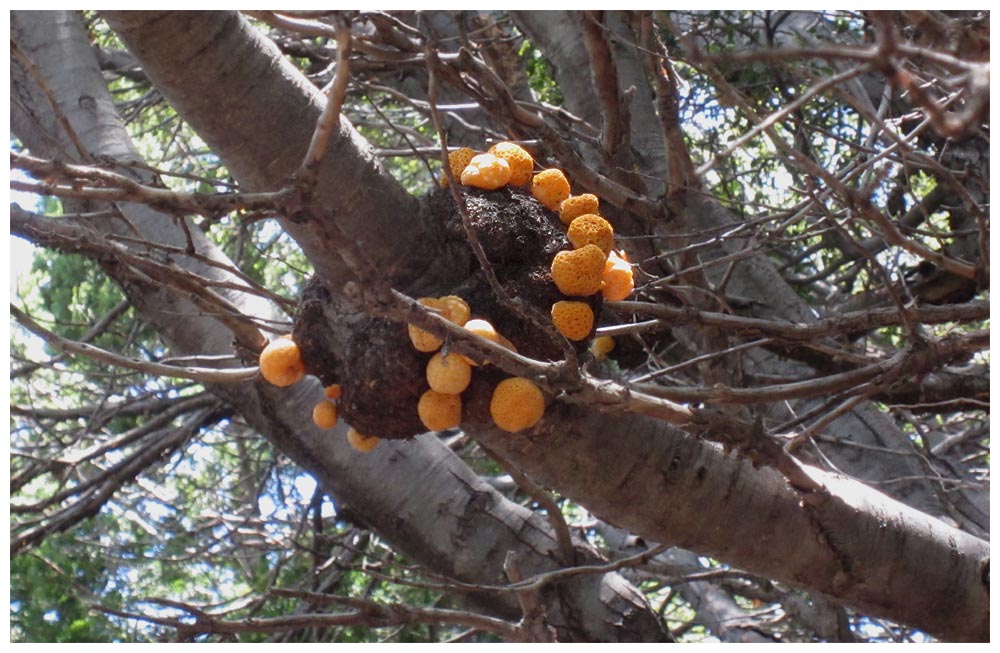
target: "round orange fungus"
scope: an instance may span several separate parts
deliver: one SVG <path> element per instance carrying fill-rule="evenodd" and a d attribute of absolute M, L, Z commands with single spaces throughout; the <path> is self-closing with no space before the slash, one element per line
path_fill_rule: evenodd
<path fill-rule="evenodd" d="M 589 296 L 601 290 L 602 276 L 605 268 L 606 256 L 597 245 L 587 244 L 581 248 L 570 251 L 561 251 L 556 254 L 551 265 L 551 272 L 553 280 L 558 288 L 563 294 L 571 296 Z"/>
<path fill-rule="evenodd" d="M 429 361 L 426 370 L 426 377 L 431 389 L 441 393 L 450 394 L 458 394 L 465 390 L 471 381 L 471 366 L 460 354 L 451 352 L 443 356 L 439 351 Z"/>
<path fill-rule="evenodd" d="M 536 384 L 525 378 L 516 377 L 502 380 L 496 387 L 492 396 L 490 407 L 491 415 L 499 428 L 509 432 L 516 432 L 533 426 L 543 417 L 545 406 L 544 397 Z"/>
<path fill-rule="evenodd" d="M 464 326 L 470 318 L 471 312 L 469 305 L 465 300 L 456 295 L 450 295 L 439 298 L 440 306 L 446 318 L 459 326 Z"/>
<path fill-rule="evenodd" d="M 488 190 L 494 190 L 507 184 L 511 176 L 511 170 L 507 161 L 488 153 L 476 155 L 463 170 L 461 174 L 461 184 Z"/>
<path fill-rule="evenodd" d="M 432 352 L 437 350 L 442 346 L 443 342 L 441 339 L 429 332 L 413 325 L 407 325 L 409 338 L 415 349 L 422 352 Z M 442 302 L 439 298 L 426 297 L 416 300 L 421 304 L 429 308 L 444 311 L 444 307 Z"/>
<path fill-rule="evenodd" d="M 305 375 L 305 368 L 299 347 L 291 338 L 281 337 L 268 344 L 260 354 L 259 362 L 260 372 L 264 379 L 275 386 L 284 387 L 289 386 L 301 380 Z"/>
<path fill-rule="evenodd" d="M 611 252 L 614 242 L 613 228 L 607 220 L 595 214 L 584 214 L 573 219 L 568 228 L 567 235 L 574 248 L 578 249 L 587 244 L 593 244 L 599 247 L 606 255 Z"/>
<path fill-rule="evenodd" d="M 556 211 L 562 202 L 570 196 L 570 185 L 562 170 L 553 168 L 544 170 L 534 176 L 531 189 L 532 195 L 549 210 Z"/>
<path fill-rule="evenodd" d="M 551 318 L 558 331 L 568 339 L 578 341 L 586 339 L 594 328 L 594 312 L 587 303 L 578 301 L 558 301 L 553 304 L 551 310 Z"/>
<path fill-rule="evenodd" d="M 559 215 L 561 220 L 564 224 L 569 225 L 573 219 L 581 215 L 588 214 L 599 214 L 599 201 L 596 195 L 587 193 L 579 195 L 571 196 L 560 203 L 559 208 Z"/>
<path fill-rule="evenodd" d="M 609 301 L 622 301 L 634 290 L 634 280 L 631 265 L 624 257 L 612 251 L 607 260 L 603 274 L 601 291 L 605 299 Z"/>
<path fill-rule="evenodd" d="M 490 322 L 484 319 L 477 318 L 469 320 L 464 326 L 465 329 L 488 340 L 502 344 L 505 339 L 498 333 Z M 471 365 L 478 366 L 477 362 L 466 356 L 462 358 Z"/>
<path fill-rule="evenodd" d="M 596 337 L 591 344 L 590 350 L 596 359 L 601 360 L 605 360 L 610 352 L 615 348 L 615 341 L 613 337 L 605 335 Z"/>
<path fill-rule="evenodd" d="M 509 165 L 511 172 L 510 178 L 508 183 L 513 186 L 522 186 L 531 181 L 534 167 L 534 161 L 531 155 L 521 146 L 511 142 L 501 142 L 492 146 L 487 152 L 506 161 Z"/>
<path fill-rule="evenodd" d="M 449 394 L 428 390 L 420 397 L 417 408 L 420 420 L 429 431 L 438 431 L 456 427 L 461 422 L 462 404 L 461 397 L 456 394 Z"/>
<path fill-rule="evenodd" d="M 319 428 L 328 429 L 333 429 L 338 420 L 337 408 L 333 402 L 325 400 L 318 403 L 313 407 L 312 416 L 314 422 Z"/>
<path fill-rule="evenodd" d="M 352 427 L 348 429 L 347 438 L 351 447 L 360 452 L 369 452 L 379 445 L 380 438 L 373 436 L 368 436 L 362 434 Z"/>
<path fill-rule="evenodd" d="M 466 147 L 459 148 L 448 153 L 448 163 L 452 173 L 456 180 L 460 180 L 461 175 L 463 171 L 476 154 L 476 152 L 470 148 Z M 443 174 L 441 177 L 441 181 L 440 185 L 445 188 L 448 184 L 448 176 Z"/>

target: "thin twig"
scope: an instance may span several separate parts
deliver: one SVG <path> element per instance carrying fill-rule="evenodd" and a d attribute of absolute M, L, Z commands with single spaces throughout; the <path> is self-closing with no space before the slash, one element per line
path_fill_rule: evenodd
<path fill-rule="evenodd" d="M 18 322 L 56 348 L 67 353 L 83 355 L 103 363 L 149 374 L 193 380 L 206 383 L 236 383 L 255 378 L 260 370 L 256 367 L 247 368 L 221 369 L 171 366 L 149 361 L 141 361 L 122 356 L 91 345 L 66 339 L 44 328 L 17 307 L 11 304 L 10 313 Z"/>
<path fill-rule="evenodd" d="M 339 13 L 336 18 L 337 59 L 334 79 L 328 88 L 326 104 L 317 122 L 306 154 L 297 176 L 303 190 L 310 193 L 317 180 L 319 165 L 325 153 L 334 130 L 340 123 L 341 111 L 350 79 L 350 69 L 349 65 L 352 40 L 350 22 Z"/>

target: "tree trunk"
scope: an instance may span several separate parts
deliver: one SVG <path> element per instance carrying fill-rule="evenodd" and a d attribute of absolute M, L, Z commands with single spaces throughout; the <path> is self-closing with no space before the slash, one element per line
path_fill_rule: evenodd
<path fill-rule="evenodd" d="M 559 568 L 556 540 L 546 519 L 512 502 L 488 486 L 435 437 L 425 436 L 406 443 L 386 442 L 379 456 L 361 456 L 348 446 L 342 427 L 333 434 L 313 426 L 309 410 L 324 394 L 314 379 L 284 390 L 262 381 L 210 386 L 210 390 L 227 401 L 253 427 L 315 478 L 340 506 L 348 506 L 407 556 L 440 574 L 473 584 L 506 584 L 503 563 L 509 551 L 517 554 L 525 576 Z M 17 215 L 12 221 L 12 232 L 45 246 L 95 257 L 122 286 L 145 320 L 154 325 L 176 356 L 232 353 L 233 330 L 152 279 L 141 279 L 107 255 L 105 235 L 124 232 L 157 243 L 184 246 L 186 236 L 172 218 L 142 205 L 118 204 L 123 219 L 92 220 L 69 225 Z M 125 163 L 140 160 L 116 114 L 78 16 L 72 13 L 15 12 L 11 36 L 42 73 L 68 121 L 92 157 L 108 156 Z M 662 641 L 666 636 L 642 595 L 618 573 L 579 576 L 559 588 L 541 592 L 549 622 L 565 641 Z M 47 102 L 21 68 L 12 64 L 12 96 L 24 99 L 13 111 L 14 132 L 35 155 L 71 160 L 77 159 Z M 219 290 L 247 319 L 280 319 L 277 309 L 249 292 Z M 472 596 L 474 602 L 499 615 L 514 619 L 519 608 L 511 595 L 482 592 Z M 207 278 L 241 285 L 240 279 L 193 257 L 176 256 L 172 263 Z M 224 254 L 191 223 L 187 226 L 199 255 L 231 267 Z M 249 145 L 229 141 L 232 146 L 251 148 L 244 165 L 269 160 Z M 596 559 L 588 547 L 577 543 L 577 554 L 581 561 Z M 251 114 L 242 116 L 256 126 L 266 121 Z M 254 179 L 264 178 L 268 172 L 256 170 Z M 358 154 L 359 167 L 369 166 Z M 377 213 L 381 204 L 367 207 Z M 67 72 L 65 62 L 76 62 Z"/>
<path fill-rule="evenodd" d="M 766 575 L 828 594 L 849 604 L 958 639 L 977 638 L 985 632 L 985 593 L 979 564 L 986 558 L 987 544 L 907 508 L 857 484 L 814 472 L 834 493 L 833 499 L 803 511 L 801 499 L 773 469 L 754 469 L 745 461 L 723 456 L 714 445 L 682 435 L 663 425 L 638 417 L 600 419 L 591 409 L 553 409 L 560 419 L 545 419 L 550 428 L 545 439 L 501 438 L 488 429 L 472 434 L 545 484 L 577 500 L 597 514 L 651 540 L 673 542 Z M 209 76 L 224 56 L 251 58 L 257 50 L 237 50 L 235 41 L 208 59 L 198 56 L 212 45 L 187 37 L 182 54 L 163 52 L 141 36 L 152 23 L 143 14 L 110 14 L 110 21 L 181 115 L 197 127 L 203 119 L 204 104 L 188 99 L 198 96 L 200 85 L 208 84 L 216 93 L 213 113 L 230 104 L 228 86 L 238 81 L 225 76 Z M 399 218 L 389 230 L 403 240 L 419 240 L 420 226 Z M 158 37 L 186 28 L 183 15 L 156 18 Z M 171 56 L 199 69 L 198 75 L 169 77 Z M 228 147 L 220 138 L 215 151 L 225 161 L 242 156 L 242 149 Z M 343 197 L 323 196 L 331 213 L 341 213 Z M 607 463 L 608 434 L 615 434 L 615 464 Z M 935 577 L 926 567 L 927 559 L 945 560 Z M 338 281 L 318 267 L 317 274 L 333 289 Z M 299 242 L 310 259 L 316 254 L 317 244 Z M 787 306 L 801 315 L 806 311 L 797 301 Z M 687 482 L 671 484 L 678 468 Z M 670 497 L 671 510 L 663 511 L 663 496 Z M 428 250 L 410 248 L 411 258 Z M 760 285 L 755 292 L 763 294 L 769 289 Z M 732 491 L 746 484 L 745 492 Z M 705 524 L 705 514 L 715 518 Z M 951 555 L 957 545 L 960 556 Z"/>
<path fill-rule="evenodd" d="M 950 519 L 952 514 L 942 499 L 933 473 L 914 455 L 912 442 L 882 414 L 863 404 L 830 424 L 827 430 L 833 441 L 818 445 L 839 469 L 861 480 L 902 479 L 887 486 L 887 492 L 902 501 L 925 512 Z M 513 12 L 518 24 L 536 43 L 551 48 L 555 76 L 563 92 L 567 107 L 600 126 L 600 109 L 594 85 L 577 72 L 589 62 L 577 12 L 563 12 L 559 20 L 550 20 L 545 12 Z M 746 315 L 799 323 L 813 322 L 818 316 L 787 284 L 765 255 L 754 254 L 738 262 L 725 291 L 747 304 Z M 674 220 L 643 225 L 645 232 L 628 235 L 640 236 L 657 235 L 665 242 L 686 232 L 718 233 L 720 227 L 736 227 L 740 220 L 714 198 L 692 191 L 685 200 L 686 210 Z M 987 496 L 963 489 L 956 498 L 963 526 L 983 536 L 989 531 Z M 753 355 L 750 359 L 756 373 L 791 378 L 808 376 L 809 366 L 777 355 Z M 631 105 L 632 134 L 660 134 L 661 128 L 649 93 L 636 92 Z M 703 250 L 702 263 L 729 255 L 752 244 L 744 239 L 727 238 L 717 247 Z M 638 35 L 626 31 L 618 12 L 606 12 L 606 20 L 625 43 L 639 43 Z M 663 178 L 667 169 L 663 161 L 639 162 L 644 178 Z M 813 18 L 795 13 L 792 20 L 784 23 L 783 32 L 799 30 Z M 796 413 L 803 414 L 820 402 L 812 400 L 794 403 Z M 724 274 L 724 266 L 708 267 L 710 279 L 716 280 Z M 628 69 L 636 64 L 623 53 L 616 60 Z M 634 73 L 626 75 L 635 85 L 640 83 Z M 947 470 L 933 470 L 947 475 Z"/>
<path fill-rule="evenodd" d="M 808 471 L 830 494 L 796 492 L 773 468 L 754 468 L 747 460 L 648 417 L 612 415 L 556 402 L 532 437 L 503 435 L 487 427 L 471 434 L 541 482 L 580 502 L 594 513 L 649 540 L 678 544 L 771 578 L 819 592 L 870 613 L 912 624 L 945 638 L 961 640 L 988 638 L 988 579 L 981 565 L 988 559 L 988 544 L 894 501 L 858 483 L 815 470 Z M 390 444 L 382 456 L 357 462 L 340 439 L 334 444 L 307 423 L 306 407 L 320 395 L 315 383 L 284 392 L 259 383 L 217 388 L 252 424 L 368 519 L 408 554 L 436 569 L 450 566 L 453 575 L 472 574 L 497 578 L 503 546 L 544 553 L 552 542 L 536 516 L 519 515 L 431 437 Z M 177 111 L 195 127 L 247 189 L 276 188 L 300 163 L 320 109 L 316 94 L 264 39 L 233 14 L 159 14 L 110 12 L 106 17 Z M 432 286 L 434 255 L 444 246 L 437 225 L 410 212 L 415 205 L 371 160 L 367 146 L 342 118 L 340 132 L 324 160 L 316 196 L 326 215 L 285 215 L 282 224 L 316 265 L 317 276 L 336 294 L 353 272 L 330 254 L 345 239 L 359 243 L 389 281 L 403 288 L 418 283 Z M 210 351 L 195 340 L 212 332 L 213 352 L 229 352 L 225 327 L 201 323 L 202 334 L 157 310 L 166 299 L 143 302 L 154 288 L 144 287 L 134 299 L 179 353 Z M 638 622 L 647 614 L 620 579 L 611 581 L 614 607 L 606 606 L 595 581 L 588 596 L 613 613 L 621 596 Z M 788 306 L 761 301 L 772 310 L 788 310 L 798 320 L 809 321 L 803 304 L 789 301 Z M 749 275 L 745 291 L 769 298 L 772 290 Z M 714 211 L 690 201 L 691 222 Z M 80 96 L 69 93 L 64 101 L 68 115 Z M 478 553 L 466 557 L 455 547 L 457 540 Z M 170 310 L 198 314 L 190 305 L 175 304 Z M 34 31 L 23 27 L 16 37 L 27 42 Z M 27 49 L 33 56 L 44 54 L 42 47 Z M 503 521 L 490 509 L 502 505 Z M 552 561 L 542 554 L 537 569 Z M 917 505 L 933 499 L 921 494 Z M 577 623 L 567 610 L 566 623 Z M 40 43 L 48 33 L 34 33 Z"/>

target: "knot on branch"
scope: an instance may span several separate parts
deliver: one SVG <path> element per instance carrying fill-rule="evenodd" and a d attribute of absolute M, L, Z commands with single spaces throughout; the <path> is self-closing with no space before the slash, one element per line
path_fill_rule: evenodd
<path fill-rule="evenodd" d="M 359 287 L 352 298 L 339 298 L 334 290 L 312 281 L 302 296 L 293 334 L 308 372 L 320 378 L 325 386 L 334 383 L 342 384 L 341 416 L 358 431 L 392 439 L 408 439 L 428 430 L 418 414 L 418 403 L 431 386 L 426 373 L 431 357 L 454 352 L 465 356 L 475 364 L 471 381 L 460 393 L 462 423 L 492 423 L 491 402 L 496 385 L 511 375 L 496 364 L 499 360 L 454 331 L 440 328 L 448 317 L 435 302 L 401 301 L 400 296 L 376 279 L 377 288 Z M 428 251 L 447 252 L 455 258 L 446 266 L 438 266 L 438 275 L 432 280 L 417 280 L 410 285 L 431 298 L 458 297 L 467 305 L 471 318 L 488 321 L 502 339 L 495 342 L 535 362 L 564 361 L 567 348 L 575 354 L 587 350 L 589 336 L 571 343 L 557 334 L 551 322 L 550 307 L 565 298 L 554 283 L 550 269 L 554 256 L 572 247 L 556 213 L 547 210 L 525 190 L 507 187 L 492 191 L 461 187 L 462 206 L 456 205 L 451 189 L 437 190 L 424 203 L 427 221 L 442 224 L 441 241 Z M 575 359 L 571 364 L 555 363 L 535 371 L 549 385 L 569 388 L 580 381 Z M 437 348 L 418 352 L 407 324 L 428 333 Z M 600 293 L 574 298 L 598 315 L 603 301 Z M 335 309 L 338 300 L 375 317 L 349 316 Z M 469 247 L 470 237 L 478 241 L 483 256 L 474 256 Z"/>

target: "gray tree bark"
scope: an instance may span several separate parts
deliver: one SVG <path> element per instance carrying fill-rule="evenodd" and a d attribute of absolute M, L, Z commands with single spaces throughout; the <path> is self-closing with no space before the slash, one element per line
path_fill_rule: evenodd
<path fill-rule="evenodd" d="M 653 541 L 677 543 L 752 571 L 824 593 L 865 610 L 943 633 L 950 638 L 975 638 L 984 626 L 980 563 L 985 557 L 985 543 L 894 502 L 860 485 L 817 473 L 829 487 L 844 490 L 832 501 L 804 512 L 799 497 L 772 469 L 753 470 L 747 462 L 724 456 L 713 446 L 641 417 L 616 418 L 609 421 L 589 410 L 553 410 L 544 446 L 518 438 L 505 438 L 488 429 L 472 434 L 506 456 L 538 480 L 585 505 L 596 514 Z M 116 30 L 181 115 L 197 127 L 204 118 L 198 102 L 186 100 L 198 92 L 190 77 L 170 78 L 171 55 L 189 66 L 197 66 L 195 54 L 212 46 L 188 37 L 181 53 L 163 53 L 142 38 L 153 23 L 141 14 L 109 15 Z M 403 240 L 419 241 L 423 226 L 399 219 L 392 231 Z M 619 464 L 606 464 L 607 433 L 621 439 Z M 227 102 L 226 84 L 239 83 L 232 78 L 198 79 L 217 89 L 217 102 Z M 162 33 L 183 27 L 183 17 L 157 16 L 155 29 Z M 791 310 L 806 316 L 806 308 L 787 296 L 770 310 Z M 954 566 L 942 564 L 936 577 L 929 577 L 926 559 L 951 560 Z M 239 155 L 220 138 L 215 151 L 223 160 Z M 764 294 L 769 279 L 749 276 L 757 294 Z M 322 199 L 332 202 L 331 212 L 340 213 L 343 200 L 335 195 Z M 302 243 L 303 251 L 312 258 L 316 243 Z M 324 269 L 316 272 L 333 289 L 338 279 L 325 277 Z M 949 556 L 956 541 L 964 554 L 956 559 Z M 681 461 L 702 463 L 677 466 L 677 450 L 686 452 Z M 672 485 L 675 469 L 689 482 Z M 234 51 L 230 42 L 225 52 L 212 51 L 213 59 Z M 957 612 L 942 613 L 942 605 L 961 606 Z M 671 509 L 664 515 L 662 499 L 669 495 Z M 891 584 L 885 582 L 885 569 L 895 569 Z M 749 484 L 745 491 L 733 494 L 732 487 Z M 239 57 L 255 56 L 249 51 L 241 51 Z M 882 524 L 893 524 L 886 534 Z"/>
<path fill-rule="evenodd" d="M 512 502 L 487 485 L 438 439 L 427 434 L 411 442 L 385 442 L 379 456 L 360 456 L 347 445 L 342 428 L 332 434 L 313 426 L 309 410 L 323 395 L 321 385 L 310 379 L 284 391 L 262 381 L 210 386 L 211 390 L 238 410 L 245 421 L 316 478 L 340 506 L 348 506 L 403 553 L 436 572 L 472 584 L 506 584 L 503 565 L 507 553 L 516 553 L 525 576 L 559 568 L 556 540 L 546 519 Z M 144 318 L 156 327 L 175 355 L 232 354 L 233 329 L 153 279 L 137 277 L 99 249 L 109 234 L 126 234 L 155 243 L 185 246 L 185 234 L 171 217 L 143 205 L 117 204 L 121 218 L 82 220 L 67 229 L 23 216 L 12 221 L 12 231 L 44 246 L 95 256 L 121 285 Z M 140 159 L 116 113 L 78 15 L 68 12 L 14 12 L 11 37 L 39 69 L 70 125 L 92 157 L 109 157 L 125 164 Z M 566 641 L 662 641 L 666 636 L 642 595 L 618 573 L 578 576 L 559 589 L 542 592 L 548 621 Z M 13 131 L 36 156 L 79 160 L 47 101 L 24 70 L 12 63 Z M 231 135 L 223 140 L 241 153 L 235 169 L 247 174 L 254 183 L 279 183 L 287 171 L 276 167 L 274 158 Z M 254 319 L 280 319 L 277 308 L 249 292 L 219 288 L 252 329 Z M 239 278 L 220 268 L 183 255 L 172 257 L 173 264 L 210 280 L 241 285 Z M 512 595 L 474 594 L 473 602 L 496 614 L 515 619 L 519 609 Z M 395 183 L 365 158 L 366 144 L 346 166 L 341 156 L 337 174 L 373 175 L 384 184 Z M 188 227 L 198 254 L 231 267 L 224 254 L 189 221 Z M 271 113 L 257 114 L 238 97 L 243 125 L 261 125 Z M 273 133 L 253 127 L 247 132 L 266 133 L 264 147 L 288 148 L 280 129 Z M 233 47 L 211 19 L 199 23 L 207 35 Z M 594 552 L 577 541 L 580 561 L 595 560 Z M 317 114 L 312 113 L 299 136 L 308 139 Z M 401 197 L 399 188 L 379 192 L 390 203 Z M 367 211 L 378 214 L 384 207 L 368 198 Z M 262 75 L 268 67 L 257 60 L 242 63 L 260 66 L 251 72 Z M 345 126 L 341 134 L 356 146 L 357 136 Z M 157 256 L 139 246 L 134 253 Z M 292 101 L 302 103 L 302 95 L 288 94 Z M 232 74 L 221 60 L 219 73 Z M 211 114 L 218 105 L 202 105 Z M 240 122 L 229 112 L 231 124 Z"/>
<path fill-rule="evenodd" d="M 644 417 L 602 415 L 594 411 L 556 404 L 538 430 L 545 438 L 505 437 L 488 428 L 473 434 L 543 483 L 580 502 L 596 514 L 650 540 L 679 544 L 763 575 L 826 594 L 865 611 L 913 624 L 950 639 L 983 639 L 988 632 L 988 595 L 979 564 L 988 558 L 988 544 L 855 483 L 816 471 L 810 472 L 831 490 L 831 496 L 803 508 L 802 499 L 772 468 L 755 469 L 744 459 L 726 455 L 716 446 Z M 247 171 L 247 189 L 281 180 L 299 164 L 292 140 L 302 153 L 319 108 L 298 96 L 315 94 L 274 60 L 275 75 L 256 59 L 276 59 L 268 46 L 230 15 L 198 14 L 199 26 L 178 14 L 110 13 L 108 18 L 163 93 L 233 171 L 262 164 L 267 174 Z M 328 155 L 320 177 L 321 201 L 349 236 L 368 244 L 379 261 L 396 261 L 385 251 L 398 251 L 383 241 L 371 242 L 370 223 L 350 217 L 356 209 L 397 235 L 409 251 L 388 275 L 395 280 L 414 280 L 424 262 L 410 262 L 413 251 L 434 252 L 434 226 L 420 223 L 399 212 L 410 204 L 363 155 L 365 146 L 342 125 L 336 158 Z M 332 485 L 355 465 L 303 422 L 305 411 L 291 404 L 308 405 L 308 387 L 287 392 L 256 386 L 246 394 L 256 398 L 243 414 L 295 459 Z M 283 224 L 317 266 L 317 275 L 336 290 L 347 271 L 323 262 L 340 234 L 322 220 L 283 220 Z M 249 131 L 238 140 L 225 137 L 226 124 L 252 117 L 255 103 L 267 103 L 261 115 L 294 114 L 308 124 L 276 123 L 268 138 Z M 366 502 L 359 487 L 358 501 L 367 516 L 384 519 L 388 529 L 399 514 L 434 520 L 434 512 L 398 497 L 398 503 Z M 428 461 L 421 456 L 420 439 L 396 445 L 385 462 L 367 461 L 390 472 L 412 456 L 414 478 L 428 486 L 432 479 L 416 471 Z M 277 86 L 248 95 L 230 57 L 256 74 L 248 79 Z M 379 190 L 377 195 L 337 192 L 338 180 L 363 180 Z M 481 511 L 466 501 L 455 513 L 459 523 Z M 459 484 L 476 490 L 459 494 L 482 496 L 475 478 Z M 279 155 L 268 155 L 268 141 L 280 143 Z M 281 111 L 282 102 L 312 109 Z M 203 102 L 202 87 L 211 88 L 212 103 Z M 396 523 L 406 536 L 414 526 Z M 386 478 L 366 468 L 367 478 Z M 927 560 L 941 561 L 928 569 Z"/>
<path fill-rule="evenodd" d="M 911 441 L 883 415 L 864 404 L 831 423 L 826 431 L 837 441 L 819 444 L 825 455 L 842 471 L 862 480 L 905 479 L 887 486 L 888 493 L 907 504 L 934 515 L 955 521 L 979 536 L 989 532 L 988 499 L 985 492 L 966 490 L 951 495 L 961 513 L 956 514 L 943 501 L 935 475 L 948 470 L 931 470 L 915 455 Z M 551 48 L 553 68 L 568 107 L 600 126 L 600 109 L 592 82 L 578 73 L 588 63 L 578 12 L 562 12 L 558 20 L 551 20 L 546 12 L 512 12 L 518 24 L 535 43 Z M 747 301 L 748 316 L 811 323 L 819 317 L 785 281 L 765 255 L 754 255 L 739 261 L 726 291 Z M 699 193 L 689 193 L 685 214 L 678 220 L 645 225 L 648 232 L 666 239 L 684 232 L 716 233 L 719 227 L 736 226 L 740 219 L 715 199 Z M 646 83 L 646 93 L 636 92 L 631 103 L 632 134 L 660 134 L 660 124 Z M 751 370 L 778 377 L 805 377 L 810 370 L 805 364 L 773 355 L 752 354 Z M 616 63 L 629 71 L 636 66 L 636 53 L 622 44 L 638 44 L 638 35 L 629 32 L 617 12 L 606 12 L 608 22 L 619 39 Z M 741 250 L 751 244 L 743 239 L 726 239 L 725 243 L 702 254 L 703 263 Z M 816 18 L 804 13 L 793 13 L 793 20 L 786 22 L 779 34 L 790 41 Z M 662 179 L 667 167 L 660 160 L 641 162 L 643 175 Z M 805 413 L 819 403 L 814 400 L 793 402 L 796 412 Z M 622 73 L 635 85 L 643 83 L 635 73 Z M 709 277 L 720 278 L 725 270 L 716 265 Z"/>

